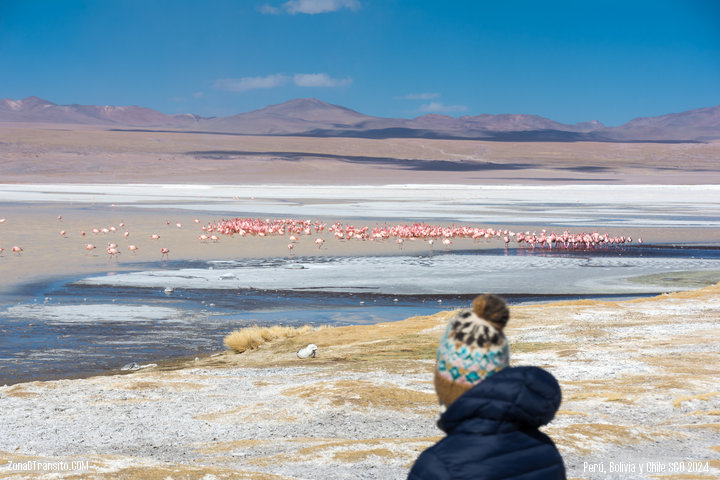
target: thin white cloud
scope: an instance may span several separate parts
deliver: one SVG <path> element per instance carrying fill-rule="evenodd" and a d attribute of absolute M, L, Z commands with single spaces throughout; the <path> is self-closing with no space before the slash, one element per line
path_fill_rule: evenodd
<path fill-rule="evenodd" d="M 265 89 L 278 87 L 287 83 L 290 77 L 282 74 L 272 74 L 274 75 L 252 77 L 248 77 L 219 79 L 214 82 L 214 87 L 223 90 L 237 92 L 258 89 Z"/>
<path fill-rule="evenodd" d="M 291 83 L 299 87 L 338 87 L 348 85 L 353 82 L 351 78 L 334 78 L 325 73 L 316 73 L 302 74 L 298 73 L 291 76 L 283 74 L 275 74 L 264 76 L 219 79 L 214 82 L 214 88 L 227 91 L 236 92 L 240 92 L 259 89 L 268 89 L 280 87 L 285 85 Z"/>
<path fill-rule="evenodd" d="M 410 94 L 406 95 L 402 98 L 412 100 L 429 100 L 440 97 L 440 93 L 421 93 L 419 94 Z"/>
<path fill-rule="evenodd" d="M 428 113 L 433 112 L 445 113 L 460 112 L 467 110 L 467 107 L 462 105 L 446 105 L 440 102 L 429 102 L 431 103 L 421 105 L 418 109 L 419 112 L 424 112 Z"/>
<path fill-rule="evenodd" d="M 354 11 L 360 9 L 360 2 L 357 0 L 289 0 L 281 5 L 279 8 L 266 3 L 257 9 L 264 14 L 278 14 L 285 13 L 293 15 L 298 14 L 308 14 L 312 15 L 316 14 L 333 12 L 343 9 L 348 9 Z"/>
<path fill-rule="evenodd" d="M 294 84 L 301 87 L 335 87 L 344 86 L 352 83 L 352 79 L 350 78 L 339 79 L 333 78 L 325 73 L 313 73 L 311 74 L 295 74 L 293 78 Z"/>
<path fill-rule="evenodd" d="M 259 7 L 258 6 L 258 11 L 263 14 L 277 15 L 283 12 L 278 8 L 272 6 L 268 4 L 265 4 Z"/>

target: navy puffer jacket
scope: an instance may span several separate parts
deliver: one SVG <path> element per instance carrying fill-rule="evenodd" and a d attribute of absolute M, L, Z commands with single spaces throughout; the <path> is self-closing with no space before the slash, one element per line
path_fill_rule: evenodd
<path fill-rule="evenodd" d="M 537 367 L 508 367 L 478 384 L 459 397 L 440 418 L 439 426 L 447 433 L 446 437 L 420 455 L 409 474 L 408 480 L 512 479 L 533 480 L 566 479 L 565 468 L 561 457 L 552 440 L 537 429 L 552 420 L 561 402 L 561 392 L 557 381 L 549 372 Z"/>

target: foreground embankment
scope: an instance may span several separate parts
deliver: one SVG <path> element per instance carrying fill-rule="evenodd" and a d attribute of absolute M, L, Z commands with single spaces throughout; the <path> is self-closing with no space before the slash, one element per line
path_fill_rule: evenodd
<path fill-rule="evenodd" d="M 442 313 L 393 323 L 320 329 L 240 354 L 229 353 L 189 362 L 166 364 L 123 375 L 102 376 L 85 379 L 26 383 L 0 388 L 0 408 L 3 413 L 0 440 L 0 468 L 3 478 L 258 478 L 334 479 L 339 478 L 404 478 L 415 457 L 443 434 L 435 426 L 437 411 L 431 376 L 435 347 L 449 314 Z M 720 444 L 718 440 L 720 396 L 716 375 L 720 368 L 720 288 L 719 284 L 699 290 L 623 302 L 580 301 L 513 307 L 508 331 L 514 365 L 539 365 L 551 371 L 561 382 L 564 396 L 560 412 L 545 430 L 556 441 L 566 461 L 569 478 L 716 478 L 720 471 Z M 294 352 L 311 342 L 318 346 L 317 358 L 299 360 Z"/>

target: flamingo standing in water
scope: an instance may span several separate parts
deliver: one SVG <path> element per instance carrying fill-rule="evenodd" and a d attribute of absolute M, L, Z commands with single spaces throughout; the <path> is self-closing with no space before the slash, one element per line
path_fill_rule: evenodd
<path fill-rule="evenodd" d="M 169 260 L 169 249 L 164 247 L 162 248 L 161 249 L 161 259 L 163 259 L 164 258 Z"/>
<path fill-rule="evenodd" d="M 138 249 L 139 248 L 135 245 L 128 245 L 128 250 L 132 252 L 134 254 Z"/>
<path fill-rule="evenodd" d="M 16 255 L 20 255 L 20 253 L 24 250 L 21 247 L 17 246 L 13 246 L 12 248 L 12 252 L 18 254 Z"/>
<path fill-rule="evenodd" d="M 117 261 L 120 254 L 119 250 L 117 248 L 109 247 L 108 246 L 107 252 L 109 255 L 109 261 L 113 259 L 113 258 Z"/>
<path fill-rule="evenodd" d="M 89 252 L 96 248 L 96 246 L 92 244 L 87 243 L 86 245 L 85 243 L 85 249 Z"/>

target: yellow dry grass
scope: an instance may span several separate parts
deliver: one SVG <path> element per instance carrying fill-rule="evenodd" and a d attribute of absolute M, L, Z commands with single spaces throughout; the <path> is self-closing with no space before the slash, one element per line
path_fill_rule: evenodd
<path fill-rule="evenodd" d="M 393 458 L 397 454 L 386 448 L 376 448 L 372 449 L 338 452 L 333 455 L 333 458 L 341 462 L 348 463 L 356 463 L 364 460 L 371 456 L 375 456 L 389 458 Z"/>
<path fill-rule="evenodd" d="M 110 455 L 94 455 L 79 457 L 46 457 L 26 455 L 19 455 L 0 451 L 0 464 L 4 466 L 10 463 L 22 463 L 35 461 L 42 463 L 47 463 L 79 461 L 88 462 L 89 470 L 80 472 L 58 472 L 46 473 L 41 470 L 37 470 L 29 472 L 23 471 L 2 470 L 2 478 L 22 480 L 29 478 L 61 478 L 65 480 L 104 480 L 110 478 L 121 480 L 166 480 L 170 478 L 177 480 L 206 480 L 210 478 L 221 480 L 288 480 L 290 477 L 243 469 L 241 470 L 208 465 L 164 464 L 139 460 L 130 465 L 121 457 Z"/>
<path fill-rule="evenodd" d="M 307 325 L 299 328 L 275 325 L 270 327 L 262 327 L 256 326 L 248 327 L 238 330 L 232 332 L 224 338 L 224 343 L 227 348 L 238 353 L 244 352 L 248 350 L 253 350 L 267 342 L 279 339 L 283 339 L 298 336 L 313 330 L 313 328 Z"/>
<path fill-rule="evenodd" d="M 384 385 L 379 385 L 366 381 L 335 381 L 321 384 L 286 389 L 283 394 L 302 398 L 314 401 L 328 402 L 334 406 L 350 405 L 355 408 L 377 408 L 397 410 L 413 410 L 418 409 L 433 416 L 436 412 L 431 408 L 436 401 L 435 393 L 428 393 L 402 388 Z"/>
<path fill-rule="evenodd" d="M 682 396 L 678 398 L 673 402 L 673 407 L 678 408 L 685 402 L 694 400 L 698 400 L 705 401 L 715 396 L 720 395 L 720 392 L 707 392 L 702 394 L 687 396 Z"/>
<path fill-rule="evenodd" d="M 31 397 L 35 397 L 40 395 L 35 392 L 25 390 L 21 385 L 15 385 L 9 389 L 4 392 L 5 395 L 13 397 L 25 397 L 23 398 Z"/>
<path fill-rule="evenodd" d="M 336 462 L 355 464 L 374 456 L 389 460 L 396 460 L 400 458 L 407 462 L 407 469 L 413 464 L 419 453 L 438 441 L 443 437 L 382 438 L 363 439 L 359 440 L 353 439 L 293 438 L 279 441 L 284 442 L 286 446 L 298 443 L 302 448 L 292 447 L 292 453 L 281 453 L 252 459 L 247 463 L 261 467 L 274 464 L 288 464 L 304 462 L 310 459 L 315 462 L 320 458 L 331 459 Z"/>

